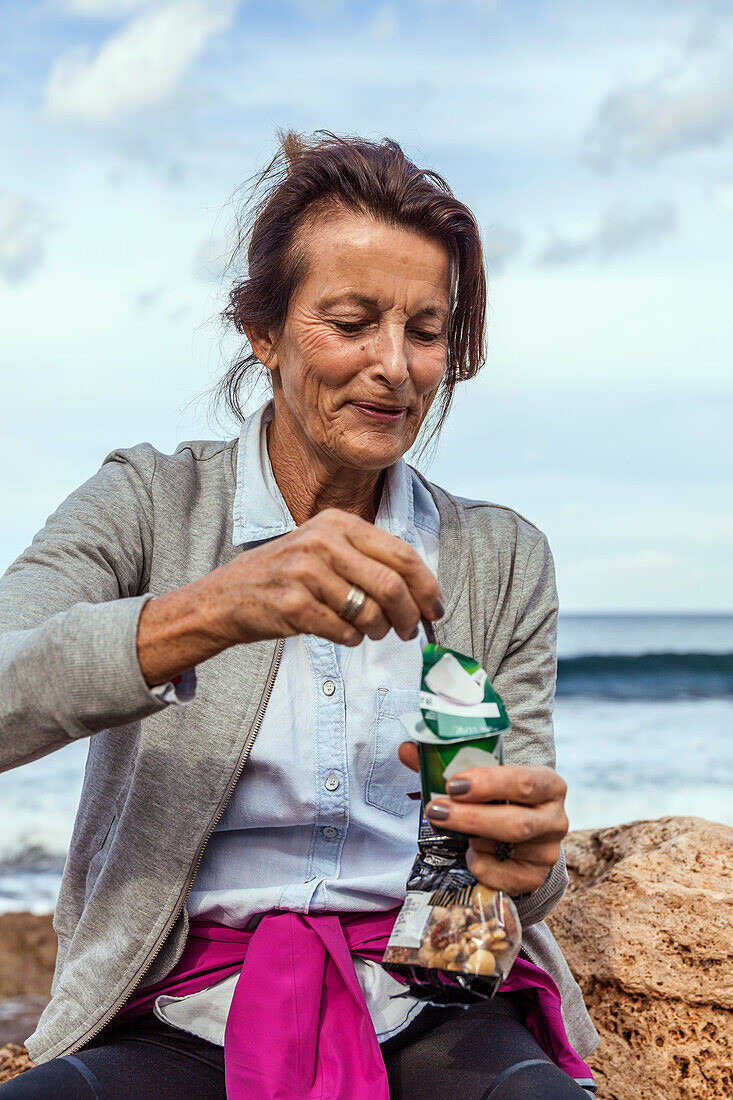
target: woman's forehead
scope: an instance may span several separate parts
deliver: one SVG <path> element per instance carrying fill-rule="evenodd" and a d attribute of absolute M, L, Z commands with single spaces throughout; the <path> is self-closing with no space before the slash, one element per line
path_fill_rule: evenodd
<path fill-rule="evenodd" d="M 353 215 L 345 212 L 321 219 L 311 227 L 304 242 L 307 259 L 306 283 L 310 292 L 332 304 L 337 300 L 351 297 L 351 304 L 376 304 L 390 291 L 411 289 L 410 297 L 417 295 L 421 300 L 421 309 L 446 312 L 449 294 L 451 263 L 448 251 L 441 243 L 410 230 L 385 224 L 365 215 Z"/>

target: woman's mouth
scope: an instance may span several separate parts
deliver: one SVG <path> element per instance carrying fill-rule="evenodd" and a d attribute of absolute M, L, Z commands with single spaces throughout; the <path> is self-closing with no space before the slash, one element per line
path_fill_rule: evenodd
<path fill-rule="evenodd" d="M 407 410 L 404 406 L 397 407 L 391 406 L 374 404 L 363 402 L 352 401 L 350 403 L 358 412 L 371 419 L 387 423 L 394 423 L 403 418 Z"/>

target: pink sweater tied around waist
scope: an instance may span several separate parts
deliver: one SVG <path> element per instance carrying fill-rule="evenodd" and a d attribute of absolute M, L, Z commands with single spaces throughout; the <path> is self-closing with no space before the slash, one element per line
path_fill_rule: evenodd
<path fill-rule="evenodd" d="M 389 1100 L 387 1075 L 372 1021 L 353 965 L 352 954 L 380 963 L 399 908 L 387 912 L 359 914 L 323 912 L 304 914 L 278 909 L 265 914 L 251 932 L 201 920 L 192 920 L 183 953 L 175 968 L 161 981 L 136 993 L 118 1014 L 116 1020 L 130 1019 L 151 1012 L 158 995 L 184 996 L 200 991 L 240 971 L 226 1025 L 224 1047 L 227 1100 L 362 1100 Z M 573 1077 L 592 1077 L 589 1069 L 569 1045 L 560 1011 L 560 996 L 554 981 L 542 969 L 519 957 L 501 990 L 525 994 L 528 1028 L 551 1059 Z"/>

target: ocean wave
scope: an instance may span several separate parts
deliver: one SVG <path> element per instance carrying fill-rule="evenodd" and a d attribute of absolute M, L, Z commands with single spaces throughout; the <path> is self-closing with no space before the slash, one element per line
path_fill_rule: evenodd
<path fill-rule="evenodd" d="M 584 697 L 634 700 L 733 697 L 733 653 L 700 653 L 652 652 L 634 656 L 618 654 L 598 654 L 560 659 L 558 663 L 557 695 L 564 697 Z"/>
<path fill-rule="evenodd" d="M 5 849 L 0 857 L 0 874 L 49 873 L 60 874 L 63 870 L 67 854 L 56 849 L 50 850 L 40 844 L 27 844 L 21 839 L 14 848 L 11 844 L 6 844 Z"/>

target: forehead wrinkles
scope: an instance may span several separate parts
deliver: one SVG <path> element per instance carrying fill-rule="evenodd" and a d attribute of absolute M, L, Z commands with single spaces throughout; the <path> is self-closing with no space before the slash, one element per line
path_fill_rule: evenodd
<path fill-rule="evenodd" d="M 441 243 L 400 227 L 389 226 L 366 215 L 361 216 L 342 211 L 327 221 L 323 212 L 300 230 L 296 238 L 304 271 L 299 290 L 307 283 L 316 295 L 331 299 L 340 291 L 348 290 L 377 300 L 382 307 L 399 298 L 410 313 L 423 311 L 427 305 L 450 309 L 454 266 L 448 252 Z"/>

